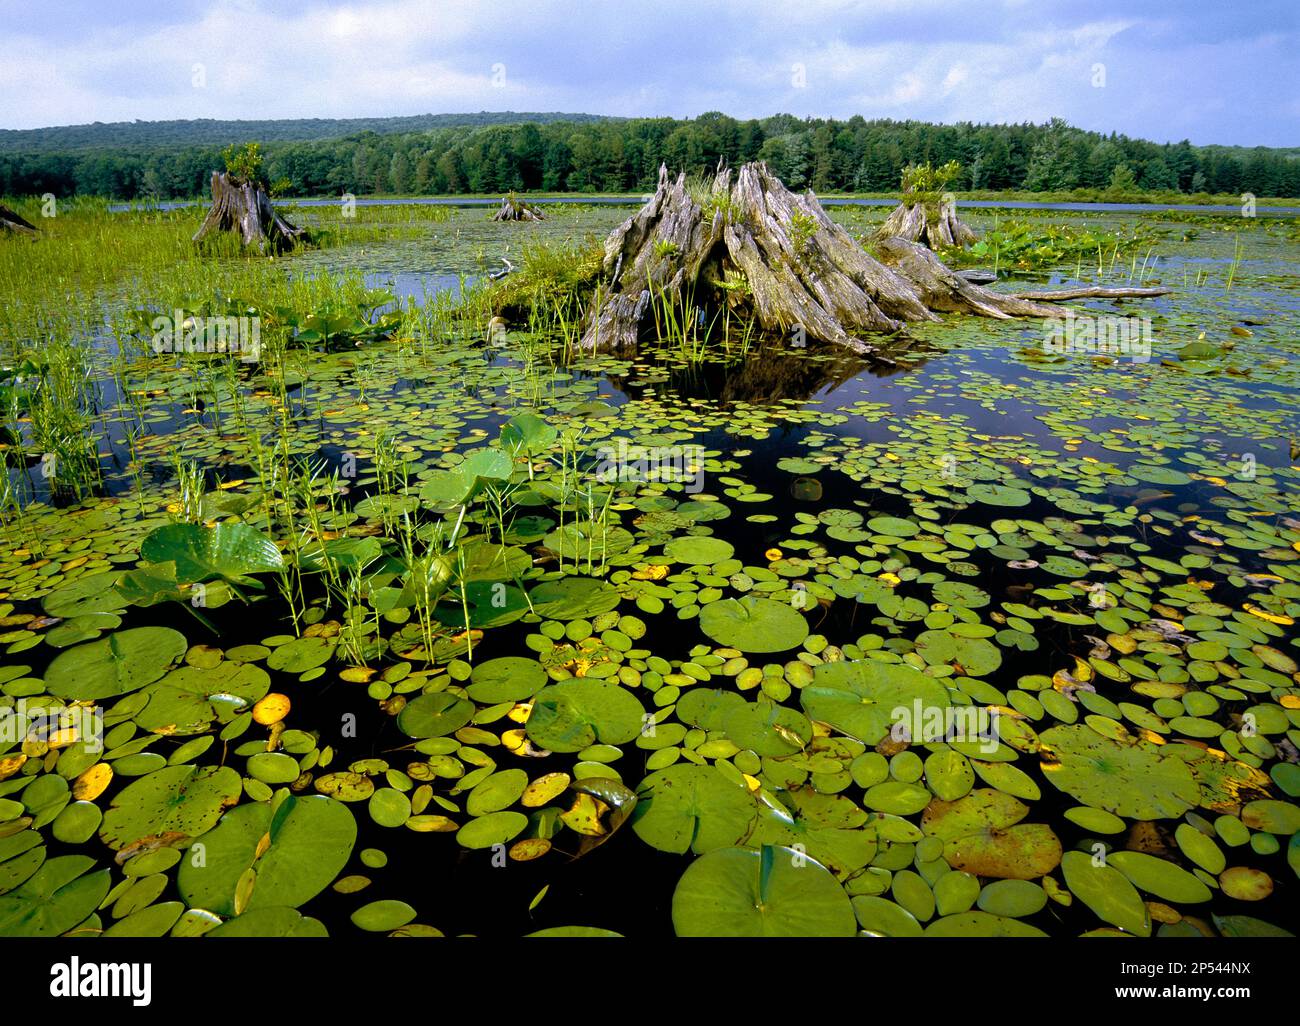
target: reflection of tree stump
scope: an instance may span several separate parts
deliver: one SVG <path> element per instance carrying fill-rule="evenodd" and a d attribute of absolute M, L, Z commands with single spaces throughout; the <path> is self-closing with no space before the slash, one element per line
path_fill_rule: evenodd
<path fill-rule="evenodd" d="M 969 246 L 977 240 L 975 232 L 957 217 L 955 199 L 946 195 L 936 203 L 929 197 L 905 195 L 903 201 L 875 233 L 875 239 L 900 238 L 924 245 L 933 250 Z"/>
<path fill-rule="evenodd" d="M 503 198 L 500 208 L 493 214 L 491 221 L 537 221 L 544 220 L 545 216 L 537 207 L 526 203 L 511 194 Z"/>
<path fill-rule="evenodd" d="M 0 203 L 0 231 L 36 236 L 38 229 L 17 213 Z"/>
<path fill-rule="evenodd" d="M 274 210 L 265 187 L 260 183 L 233 178 L 228 172 L 213 172 L 211 183 L 213 202 L 201 227 L 192 239 L 197 243 L 213 231 L 230 231 L 238 233 L 244 246 L 254 247 L 263 252 L 281 253 L 308 239 L 308 232 L 289 223 Z"/>
<path fill-rule="evenodd" d="M 761 162 L 743 165 L 732 182 L 731 169 L 720 169 L 705 191 L 688 188 L 684 174 L 672 182 L 662 166 L 657 191 L 648 203 L 611 233 L 605 243 L 604 274 L 584 318 L 581 347 L 589 351 L 634 348 L 654 306 L 728 307 L 741 317 L 752 316 L 763 333 L 787 335 L 800 327 L 807 337 L 833 342 L 865 354 L 876 349 L 861 334 L 898 332 L 909 322 L 938 320 L 938 312 L 960 312 L 992 317 L 1065 316 L 1067 308 L 985 289 L 958 277 L 921 244 L 893 237 L 878 244 L 879 260 L 866 252 L 842 227 L 831 221 L 812 192 L 795 196 Z M 1106 296 L 1157 295 L 1169 290 L 1107 289 Z"/>

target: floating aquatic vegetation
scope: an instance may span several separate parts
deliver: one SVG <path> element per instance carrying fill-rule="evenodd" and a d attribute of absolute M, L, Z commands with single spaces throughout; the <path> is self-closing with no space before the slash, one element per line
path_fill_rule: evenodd
<path fill-rule="evenodd" d="M 4 505 L 0 559 L 0 717 L 19 728 L 0 739 L 0 934 L 317 935 L 358 930 L 409 935 L 469 932 L 1035 936 L 1085 933 L 1262 935 L 1288 932 L 1300 860 L 1300 702 L 1294 622 L 1300 614 L 1300 512 L 1296 500 L 1294 301 L 1280 275 L 1295 259 L 1281 233 L 1250 233 L 1229 294 L 1222 276 L 1155 304 L 1152 360 L 1021 359 L 1044 345 L 1032 325 L 952 322 L 916 329 L 926 360 L 887 377 L 794 347 L 692 361 L 665 349 L 569 362 L 559 308 L 488 343 L 482 298 L 386 312 L 363 329 L 340 312 L 376 299 L 360 281 L 252 279 L 209 290 L 179 281 L 139 296 L 135 309 L 264 292 L 266 364 L 225 370 L 212 362 L 100 355 L 105 492 L 53 505 L 35 463 L 7 454 L 18 501 Z M 574 857 L 624 864 L 651 901 L 536 897 Z M 1160 245 L 1162 280 L 1234 251 L 1209 235 Z M 486 903 L 473 866 L 526 865 L 529 891 Z M 557 238 L 617 214 L 559 212 L 540 228 Z M 320 267 L 327 250 L 288 263 Z M 175 478 L 177 452 L 196 472 Z"/>

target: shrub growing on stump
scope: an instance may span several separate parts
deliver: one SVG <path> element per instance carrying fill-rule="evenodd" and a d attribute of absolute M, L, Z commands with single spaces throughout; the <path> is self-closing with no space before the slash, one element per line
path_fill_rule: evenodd
<path fill-rule="evenodd" d="M 877 348 L 865 335 L 900 332 L 909 322 L 938 321 L 940 312 L 958 312 L 998 318 L 1066 316 L 1068 309 L 1043 301 L 1089 296 L 1148 296 L 1166 293 L 1167 289 L 1068 289 L 1042 294 L 1011 295 L 986 289 L 953 273 L 924 245 L 899 238 L 881 240 L 871 255 L 827 215 L 812 191 L 796 196 L 761 162 L 744 164 L 737 173 L 721 167 L 710 181 L 692 188 L 683 173 L 674 182 L 662 166 L 655 196 L 606 238 L 601 279 L 585 312 L 579 346 L 587 351 L 630 350 L 663 310 L 715 312 L 725 306 L 739 318 L 752 317 L 764 334 L 789 336 L 793 331 L 868 355 Z"/>
<path fill-rule="evenodd" d="M 959 162 L 951 161 L 936 170 L 930 164 L 906 166 L 902 173 L 902 201 L 876 233 L 876 239 L 900 238 L 919 243 L 933 250 L 970 246 L 978 239 L 975 232 L 957 218 L 955 198 L 945 190 L 961 171 Z"/>
<path fill-rule="evenodd" d="M 213 172 L 211 181 L 212 205 L 193 241 L 198 242 L 214 232 L 237 232 L 243 246 L 256 248 L 260 252 L 282 253 L 309 239 L 308 231 L 291 224 L 276 212 L 271 205 L 268 188 L 263 176 L 260 146 L 250 142 L 241 148 L 228 147 L 223 155 L 226 165 L 225 172 Z"/>

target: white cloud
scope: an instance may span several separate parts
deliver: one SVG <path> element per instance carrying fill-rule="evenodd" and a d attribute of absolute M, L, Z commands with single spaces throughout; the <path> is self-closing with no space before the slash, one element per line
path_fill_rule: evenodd
<path fill-rule="evenodd" d="M 803 116 L 882 116 L 938 120 L 1041 121 L 1057 114 L 1083 126 L 1157 138 L 1192 134 L 1199 142 L 1282 142 L 1297 135 L 1296 105 L 1286 89 L 1262 94 L 1263 66 L 1275 81 L 1295 80 L 1297 34 L 1285 24 L 1257 24 L 1255 36 L 1227 39 L 1187 19 L 1212 17 L 1163 0 L 1151 0 L 1151 15 L 1134 15 L 1114 0 L 874 0 L 869 4 L 832 0 L 702 3 L 697 0 L 631 0 L 575 6 L 555 0 L 395 0 L 293 3 L 270 0 L 183 0 L 192 14 L 130 0 L 87 7 L 82 18 L 44 28 L 39 20 L 14 18 L 0 74 L 0 127 L 17 127 L 113 120 L 177 118 L 341 117 L 506 109 L 687 116 L 718 108 L 744 118 L 786 111 Z M 1097 61 L 1107 64 L 1107 88 L 1093 89 L 1090 70 Z M 793 88 L 790 69 L 797 61 L 807 68 L 807 88 Z M 206 65 L 206 87 L 191 85 L 195 62 Z M 493 65 L 504 65 L 504 78 L 494 85 Z"/>

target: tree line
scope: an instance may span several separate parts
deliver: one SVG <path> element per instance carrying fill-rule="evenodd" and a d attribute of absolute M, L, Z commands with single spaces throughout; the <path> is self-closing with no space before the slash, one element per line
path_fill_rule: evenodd
<path fill-rule="evenodd" d="M 897 190 L 901 171 L 906 165 L 961 163 L 954 189 L 1058 192 L 1079 188 L 1300 197 L 1300 159 L 1296 150 L 1164 144 L 1079 130 L 1058 119 L 1042 125 L 936 124 L 916 121 L 805 119 L 784 115 L 741 121 L 714 111 L 689 120 L 654 118 L 451 126 L 415 132 L 359 132 L 342 138 L 270 142 L 265 147 L 267 176 L 282 195 L 503 193 L 508 191 L 643 192 L 653 188 L 660 163 L 690 172 L 711 171 L 721 159 L 733 165 L 761 158 L 792 188 L 827 191 L 876 192 Z M 221 146 L 177 145 L 0 154 L 0 195 L 102 195 L 120 199 L 187 198 L 205 193 L 211 171 L 221 166 Z"/>

